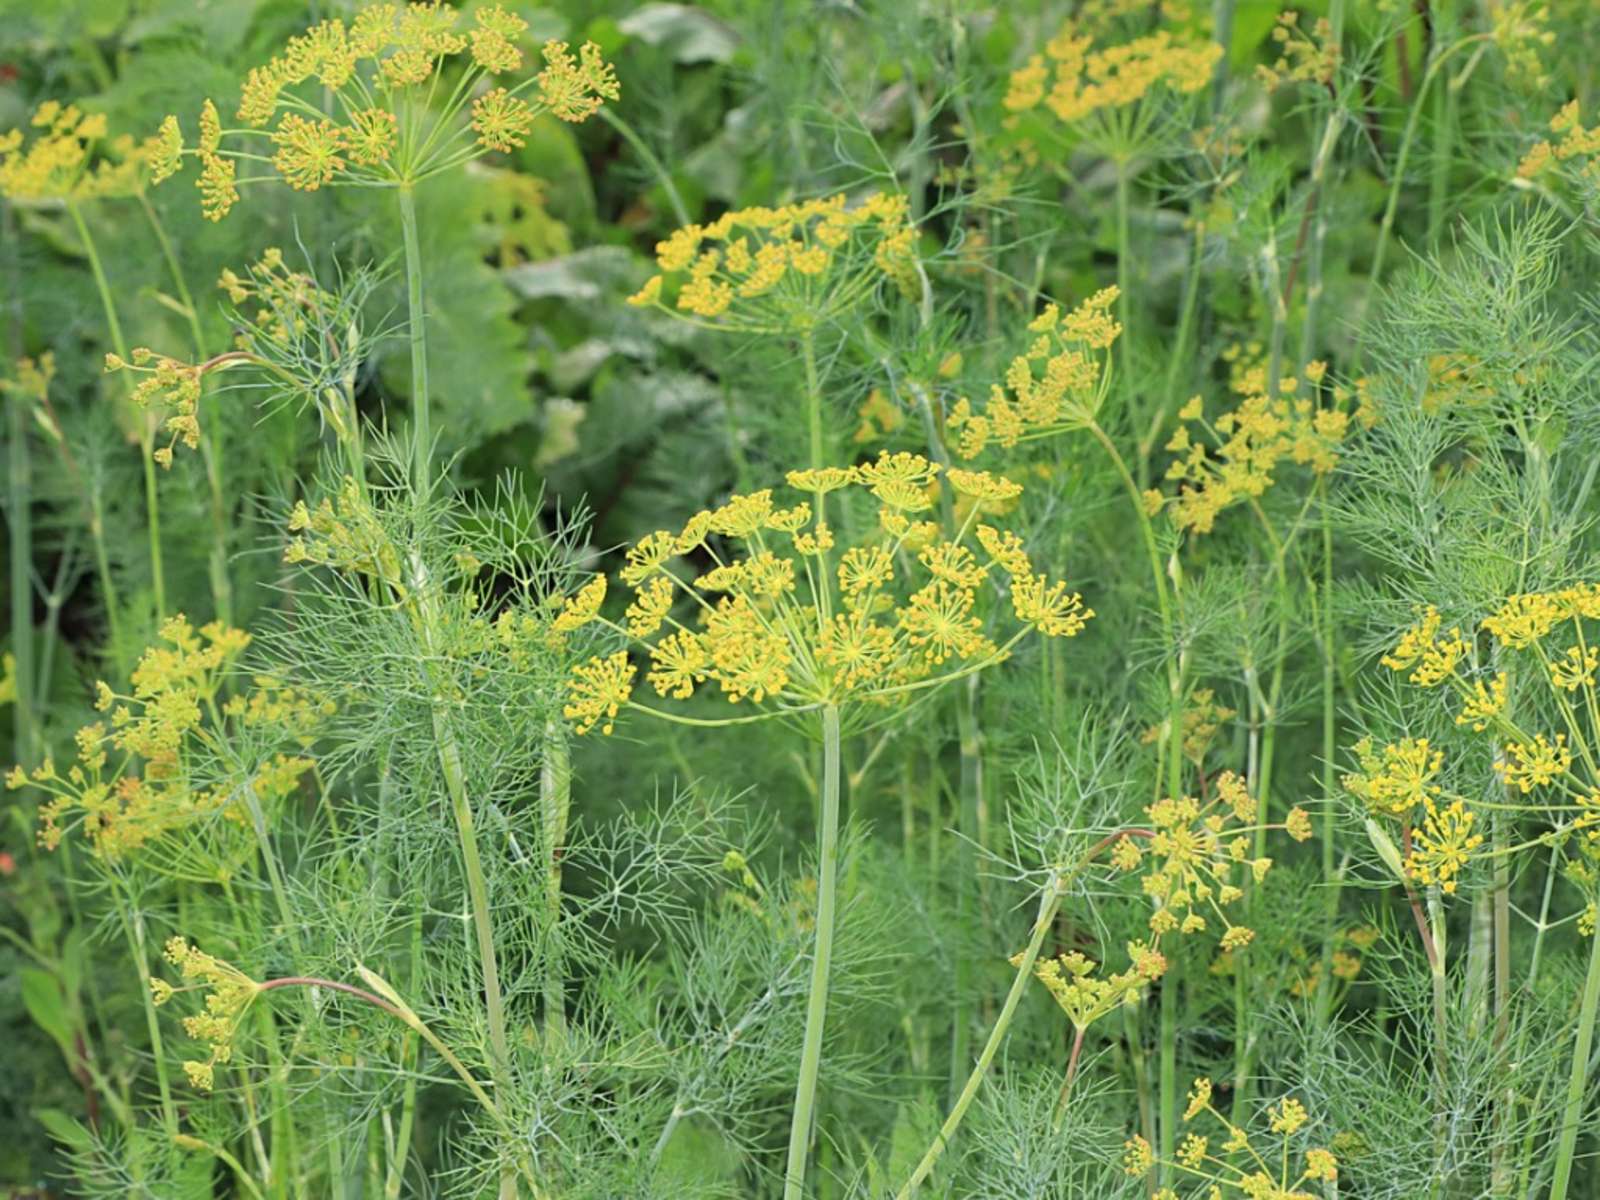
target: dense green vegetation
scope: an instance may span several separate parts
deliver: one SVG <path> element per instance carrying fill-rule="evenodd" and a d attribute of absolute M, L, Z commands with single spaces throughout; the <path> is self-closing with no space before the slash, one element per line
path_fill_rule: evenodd
<path fill-rule="evenodd" d="M 0 835 L 0 1191 L 6 1195 L 305 1200 L 417 1197 L 1149 1197 L 1153 1200 L 1571 1200 L 1594 1195 L 1600 1004 L 1600 396 L 1595 381 L 1600 126 L 1589 128 L 1600 15 L 1586 1 L 1084 0 L 1075 3 L 307 4 L 285 0 L 0 0 L 0 360 L 7 558 L 0 762 L 11 763 Z"/>

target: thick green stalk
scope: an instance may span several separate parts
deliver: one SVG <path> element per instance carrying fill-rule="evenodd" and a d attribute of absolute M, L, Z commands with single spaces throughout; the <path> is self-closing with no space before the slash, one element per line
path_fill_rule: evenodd
<path fill-rule="evenodd" d="M 131 952 L 135 960 L 139 992 L 143 1004 L 156 1074 L 163 1126 L 170 1139 L 179 1133 L 177 1110 L 173 1100 L 159 1018 L 155 1011 L 154 1000 L 150 985 L 151 959 L 146 941 L 143 915 L 134 910 L 133 900 L 124 881 L 118 878 L 117 911 Z"/>
<path fill-rule="evenodd" d="M 1337 933 L 1336 928 L 1343 875 L 1336 868 L 1335 843 L 1336 822 L 1335 759 L 1336 717 L 1335 711 L 1336 635 L 1332 601 L 1332 528 L 1325 495 L 1322 519 L 1323 585 L 1320 616 L 1322 625 L 1322 796 L 1324 811 L 1321 833 L 1321 863 L 1325 896 L 1325 929 L 1317 1007 L 1318 1024 L 1325 1027 L 1331 1015 L 1333 985 L 1332 962 Z"/>
<path fill-rule="evenodd" d="M 37 744 L 34 701 L 35 666 L 34 649 L 31 476 L 29 450 L 26 435 L 26 397 L 15 391 L 8 399 L 8 490 L 7 511 L 10 539 L 9 550 L 12 646 L 15 689 L 13 699 L 14 752 L 18 762 L 30 768 L 34 763 Z"/>
<path fill-rule="evenodd" d="M 655 176 L 662 187 L 672 208 L 676 222 L 681 227 L 691 223 L 688 211 L 670 173 L 660 159 L 638 133 L 609 106 L 602 106 L 597 114 L 619 133 Z"/>
<path fill-rule="evenodd" d="M 1039 907 L 1029 943 L 1019 959 L 1012 985 L 981 1052 L 948 1116 L 911 1175 L 896 1195 L 896 1200 L 909 1200 L 933 1170 L 977 1094 L 1007 1032 L 1018 1004 L 1030 978 L 1044 939 L 1053 922 L 1063 894 L 1062 881 L 1053 877 L 1041 893 Z"/>
<path fill-rule="evenodd" d="M 164 574 L 161 544 L 159 500 L 153 455 L 155 416 L 148 413 L 135 413 L 138 422 L 147 512 L 149 554 L 156 611 L 158 623 L 166 618 Z M 68 201 L 67 209 L 84 247 L 96 285 L 114 350 L 121 359 L 128 360 L 128 349 L 109 284 L 95 243 L 76 203 Z"/>
<path fill-rule="evenodd" d="M 464 770 L 458 745 L 441 704 L 434 705 L 433 726 L 438 755 L 450 799 L 463 860 L 479 956 L 496 1095 L 504 1099 L 508 1086 L 510 1057 L 503 998 L 500 985 L 486 878 L 477 841 L 473 815 L 466 791 Z M 502 1200 L 511 1200 L 518 1194 L 515 1176 L 509 1165 L 501 1176 L 500 1193 Z"/>
<path fill-rule="evenodd" d="M 801 1061 L 793 1109 L 784 1188 L 784 1200 L 802 1200 L 812 1140 L 812 1122 L 820 1064 L 833 945 L 837 892 L 837 863 L 840 798 L 840 723 L 838 707 L 830 703 L 822 707 L 823 765 L 821 819 L 818 831 L 818 879 L 814 950 Z"/>
<path fill-rule="evenodd" d="M 7 406 L 8 428 L 8 490 L 7 513 L 9 532 L 12 646 L 14 658 L 15 688 L 13 697 L 14 753 L 19 764 L 32 768 L 37 748 L 34 695 L 35 674 L 34 653 L 31 462 L 27 440 L 27 398 L 19 391 L 14 391 Z M 16 260 L 15 217 L 11 204 L 4 206 L 3 244 L 8 247 L 6 274 L 11 286 L 11 325 L 12 357 L 18 357 L 21 338 L 20 275 Z"/>
<path fill-rule="evenodd" d="M 562 941 L 562 863 L 571 798 L 571 768 L 565 728 L 559 721 L 547 722 L 541 780 L 541 812 L 543 824 L 546 874 L 546 958 L 544 974 L 544 1007 L 547 1032 L 562 1032 L 565 1028 L 564 970 L 565 962 Z"/>
<path fill-rule="evenodd" d="M 426 337 L 423 272 L 413 187 L 405 183 L 397 191 L 402 227 L 406 267 L 408 310 L 408 330 L 412 369 L 413 435 L 413 483 L 419 499 L 425 497 L 430 490 L 432 441 Z"/>
<path fill-rule="evenodd" d="M 1597 1010 L 1600 1006 L 1600 932 L 1590 938 L 1590 955 L 1574 1039 L 1573 1054 L 1549 1200 L 1567 1200 L 1572 1172 L 1577 1138 L 1583 1113 L 1591 1051 L 1593 1044 Z"/>

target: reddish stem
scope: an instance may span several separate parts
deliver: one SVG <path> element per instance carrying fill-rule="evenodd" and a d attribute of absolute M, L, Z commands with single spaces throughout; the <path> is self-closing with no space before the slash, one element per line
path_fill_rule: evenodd
<path fill-rule="evenodd" d="M 315 977 L 297 977 L 277 978 L 260 984 L 258 990 L 262 992 L 285 987 L 300 986 L 321 987 L 355 996 L 399 1019 L 404 1020 L 404 1014 L 392 1004 L 373 993 L 346 983 Z"/>

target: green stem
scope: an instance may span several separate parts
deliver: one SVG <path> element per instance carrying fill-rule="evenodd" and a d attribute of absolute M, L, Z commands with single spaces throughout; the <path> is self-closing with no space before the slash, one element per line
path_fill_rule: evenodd
<path fill-rule="evenodd" d="M 955 686 L 960 766 L 959 801 L 957 826 L 960 836 L 956 874 L 958 928 L 972 928 L 973 886 L 977 868 L 976 851 L 979 846 L 983 780 L 983 752 L 974 677 L 969 683 Z M 953 1099 L 968 1069 L 971 1035 L 970 1017 L 974 991 L 973 966 L 968 955 L 960 953 L 955 964 L 956 985 L 952 1027 L 948 1090 Z M 939 429 L 933 401 L 924 387 L 912 385 L 923 420 L 929 457 L 948 471 L 950 459 Z M 941 514 L 947 531 L 953 536 L 957 528 L 949 489 L 940 489 Z"/>
<path fill-rule="evenodd" d="M 982 1050 L 948 1116 L 911 1175 L 896 1195 L 896 1200 L 908 1200 L 929 1176 L 958 1128 L 982 1084 L 997 1052 L 1006 1035 L 1018 1004 L 1030 978 L 1044 939 L 1053 922 L 1063 894 L 1062 881 L 1053 877 L 1041 894 L 1039 907 L 1029 943 L 1018 961 L 1017 970 L 1010 989 Z"/>
<path fill-rule="evenodd" d="M 210 409 L 200 423 L 200 451 L 208 485 L 212 543 L 209 562 L 209 573 L 216 617 L 226 625 L 233 624 L 233 592 L 228 567 L 228 514 L 220 471 L 224 456 L 219 410 L 214 397 L 202 396 L 198 403 Z M 138 197 L 149 224 L 155 235 L 187 319 L 197 361 L 204 361 L 207 357 L 198 311 L 177 258 L 174 246 L 147 195 L 141 191 Z"/>
<path fill-rule="evenodd" d="M 1337 870 L 1335 855 L 1336 808 L 1335 799 L 1335 737 L 1336 628 L 1333 615 L 1332 528 L 1330 513 L 1324 496 L 1322 519 L 1323 585 L 1320 616 L 1322 620 L 1322 799 L 1324 806 L 1321 834 L 1321 863 L 1324 887 L 1326 891 L 1324 915 L 1325 925 L 1317 1006 L 1318 1027 L 1325 1027 L 1331 1016 L 1333 988 L 1332 963 L 1337 934 L 1336 929 L 1343 875 Z"/>
<path fill-rule="evenodd" d="M 508 1094 L 510 1053 L 486 879 L 479 850 L 471 806 L 466 791 L 464 770 L 457 741 L 450 728 L 441 702 L 434 703 L 433 726 L 438 755 L 450 799 L 463 860 L 479 957 L 493 1067 L 495 1094 L 503 1099 Z M 508 1163 L 500 1178 L 500 1200 L 513 1200 L 517 1193 L 515 1174 Z"/>
<path fill-rule="evenodd" d="M 1415 138 L 1426 93 L 1444 64 L 1461 49 L 1490 37 L 1485 33 L 1465 37 L 1435 55 L 1424 75 L 1413 99 L 1401 140 L 1367 282 L 1366 295 L 1360 318 L 1363 325 L 1371 319 L 1372 303 L 1376 288 L 1380 285 L 1383 264 L 1394 225 L 1407 164 Z M 1353 370 L 1359 370 L 1363 340 L 1358 338 L 1356 360 Z"/>
<path fill-rule="evenodd" d="M 546 958 L 544 977 L 544 1005 L 546 1030 L 558 1033 L 565 1031 L 564 963 L 562 915 L 562 863 L 571 797 L 571 768 L 565 729 L 561 722 L 551 721 L 547 723 L 541 781 L 541 794 L 546 872 L 546 944 L 549 948 Z"/>
<path fill-rule="evenodd" d="M 652 172 L 665 193 L 672 208 L 676 222 L 681 227 L 691 223 L 688 211 L 670 173 L 660 159 L 637 132 L 608 106 L 602 106 L 597 114 L 618 132 Z"/>
<path fill-rule="evenodd" d="M 1119 353 L 1125 411 L 1131 427 L 1136 433 L 1140 426 L 1136 411 L 1136 394 L 1133 384 L 1131 365 L 1132 347 L 1130 261 L 1130 183 L 1126 159 L 1119 156 L 1116 162 L 1115 210 L 1118 298 L 1118 319 L 1122 329 L 1117 344 Z M 1137 464 L 1139 491 L 1148 486 L 1148 458 L 1140 446 Z"/>
<path fill-rule="evenodd" d="M 1597 1011 L 1600 1007 L 1600 931 L 1590 937 L 1590 954 L 1574 1040 L 1573 1054 L 1549 1200 L 1567 1200 L 1576 1146 L 1583 1110 L 1591 1051 L 1593 1043 Z"/>
<path fill-rule="evenodd" d="M 423 273 L 413 187 L 404 183 L 397 191 L 402 225 L 407 279 L 408 329 L 412 368 L 413 436 L 413 480 L 418 499 L 426 498 L 431 482 L 429 464 L 432 448 L 429 383 L 426 340 Z"/>
<path fill-rule="evenodd" d="M 812 1140 L 812 1122 L 820 1064 L 833 945 L 837 890 L 837 863 L 840 796 L 840 724 L 838 708 L 830 702 L 821 709 L 823 749 L 822 800 L 818 850 L 819 857 L 815 941 L 801 1060 L 794 1101 L 784 1187 L 784 1200 L 802 1200 Z"/>
<path fill-rule="evenodd" d="M 31 462 L 27 437 L 27 398 L 20 390 L 11 392 L 7 406 L 8 428 L 8 486 L 7 514 L 10 539 L 9 549 L 11 621 L 14 688 L 13 702 L 14 754 L 19 764 L 31 768 L 35 762 L 37 739 L 34 698 L 35 678 L 34 644 Z M 11 221 L 9 204 L 6 209 L 8 231 Z"/>
<path fill-rule="evenodd" d="M 136 963 L 139 993 L 143 1004 L 156 1074 L 163 1125 L 169 1137 L 175 1137 L 179 1131 L 177 1112 L 172 1095 L 163 1040 L 150 985 L 151 961 L 145 937 L 143 914 L 137 912 L 125 883 L 119 878 L 117 909 L 124 933 Z"/>
<path fill-rule="evenodd" d="M 160 528 L 160 513 L 153 452 L 155 416 L 149 413 L 134 413 L 138 422 L 148 522 L 148 540 L 154 598 L 158 623 L 166 618 L 166 602 Z M 96 285 L 114 350 L 125 361 L 128 357 L 128 350 L 110 287 L 95 243 L 78 205 L 70 200 L 66 206 L 85 250 Z"/>

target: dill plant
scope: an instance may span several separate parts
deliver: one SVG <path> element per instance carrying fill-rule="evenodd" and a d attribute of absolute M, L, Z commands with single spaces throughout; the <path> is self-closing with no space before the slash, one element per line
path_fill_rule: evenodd
<path fill-rule="evenodd" d="M 206 101 L 193 139 L 170 117 L 147 142 L 107 140 L 127 89 L 55 107 L 0 143 L 9 280 L 37 273 L 6 349 L 11 637 L 0 701 L 13 703 L 17 899 L 2 948 L 55 1090 L 18 1076 L 83 1193 L 158 1197 L 677 1196 L 1570 1197 L 1586 1194 L 1600 969 L 1595 940 L 1596 638 L 1590 106 L 1580 14 L 1556 6 L 1310 6 L 1305 12 L 1099 0 L 991 14 L 725 8 L 624 13 L 538 51 L 521 16 L 496 6 L 374 5 L 317 22 L 245 76 L 236 130 Z M 479 309 L 453 300 L 453 260 L 419 227 L 418 186 L 482 220 L 450 245 L 464 262 L 485 249 L 525 304 L 505 324 L 544 403 L 486 439 L 466 417 L 437 456 L 433 403 L 487 397 Z M 377 301 L 389 258 L 354 187 L 395 190 L 411 367 L 409 430 L 372 367 L 399 323 Z M 157 214 L 145 191 L 193 163 L 206 219 L 268 180 L 298 191 L 290 234 Z M 142 96 L 144 126 L 219 89 L 277 35 L 264 24 L 193 88 Z M 131 398 L 131 442 L 98 412 L 88 336 Z M 620 98 L 644 56 L 653 100 L 693 122 L 628 124 Z M 226 269 L 215 324 L 184 275 L 201 253 Z M 100 315 L 48 334 L 54 279 Z M 120 84 L 154 72 L 130 52 L 101 64 Z M 593 116 L 582 155 L 551 131 Z"/>

